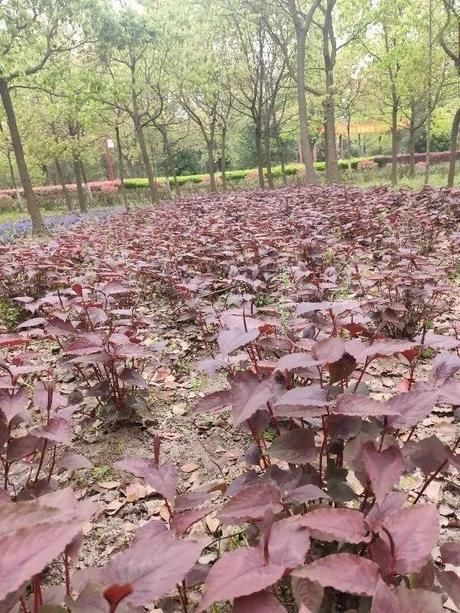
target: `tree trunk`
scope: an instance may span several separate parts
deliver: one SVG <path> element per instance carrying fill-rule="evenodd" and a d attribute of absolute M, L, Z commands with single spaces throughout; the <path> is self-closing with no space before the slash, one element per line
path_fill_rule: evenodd
<path fill-rule="evenodd" d="M 168 177 L 168 184 L 169 182 L 169 177 L 172 176 L 174 188 L 176 195 L 179 195 L 180 191 L 180 187 L 177 178 L 177 174 L 175 162 L 170 142 L 168 137 L 166 128 L 162 127 L 164 128 L 160 131 L 162 135 L 166 158 L 167 171 Z"/>
<path fill-rule="evenodd" d="M 9 150 L 7 152 L 7 157 L 9 170 L 12 184 L 12 188 L 18 191 L 18 189 L 15 175 L 13 163 L 11 158 L 11 154 Z"/>
<path fill-rule="evenodd" d="M 264 137 L 264 148 L 265 158 L 266 172 L 268 188 L 270 189 L 274 189 L 274 183 L 272 169 L 271 156 L 270 127 L 270 123 L 271 122 L 267 121 L 265 126 Z"/>
<path fill-rule="evenodd" d="M 260 189 L 265 187 L 264 169 L 264 160 L 262 142 L 262 134 L 261 123 L 260 119 L 257 119 L 255 129 L 255 140 L 256 152 L 258 175 L 259 185 Z"/>
<path fill-rule="evenodd" d="M 221 137 L 221 167 L 222 191 L 226 191 L 227 187 L 226 168 L 226 128 L 223 127 Z"/>
<path fill-rule="evenodd" d="M 326 146 L 325 150 L 326 168 L 326 183 L 330 185 L 331 184 L 340 182 L 335 131 L 335 113 L 333 97 L 332 96 L 328 96 L 324 103 L 325 129 L 325 142 Z"/>
<path fill-rule="evenodd" d="M 172 193 L 170 179 L 172 171 L 172 165 L 170 148 L 166 128 L 163 126 L 158 126 L 157 130 L 158 129 L 162 137 L 163 145 L 163 150 L 165 157 L 165 186 L 168 193 L 171 198 Z"/>
<path fill-rule="evenodd" d="M 214 150 L 214 143 L 212 138 L 208 138 L 206 139 L 208 158 L 208 170 L 210 178 L 210 188 L 211 192 L 216 192 L 217 188 L 215 174 Z"/>
<path fill-rule="evenodd" d="M 428 186 L 430 173 L 431 140 L 432 124 L 432 100 L 433 96 L 432 87 L 432 72 L 433 38 L 433 15 L 432 0 L 429 0 L 429 11 L 428 54 L 428 102 L 427 100 L 428 107 L 426 125 L 426 152 L 425 163 L 424 184 Z M 458 22 L 459 28 L 458 32 L 459 36 L 459 46 L 460 44 L 460 18 Z"/>
<path fill-rule="evenodd" d="M 6 154 L 9 170 L 11 181 L 11 187 L 17 191 L 18 193 L 18 189 L 15 176 L 13 162 L 12 163 L 11 151 L 8 143 L 6 140 Z M 3 124 L 0 121 L 0 132 L 3 136 L 4 134 Z"/>
<path fill-rule="evenodd" d="M 0 78 L 0 94 L 4 108 L 10 133 L 11 141 L 16 160 L 17 166 L 25 197 L 28 211 L 32 221 L 32 230 L 34 234 L 42 234 L 47 232 L 40 210 L 37 198 L 34 192 L 24 153 L 21 139 L 17 123 L 8 83 L 5 79 Z"/>
<path fill-rule="evenodd" d="M 350 114 L 348 114 L 347 119 L 347 144 L 348 164 L 348 168 L 350 172 L 352 170 L 351 151 L 351 118 Z"/>
<path fill-rule="evenodd" d="M 79 163 L 81 171 L 81 175 L 83 183 L 83 187 L 85 191 L 87 197 L 87 201 L 92 202 L 93 200 L 93 194 L 89 185 L 89 184 L 85 168 L 85 166 L 81 157 L 79 157 Z"/>
<path fill-rule="evenodd" d="M 77 193 L 80 211 L 83 213 L 87 213 L 87 202 L 82 180 L 82 172 L 79 155 L 75 153 L 73 155 L 73 164 L 76 184 L 77 186 Z"/>
<path fill-rule="evenodd" d="M 305 169 L 305 179 L 306 183 L 313 184 L 317 182 L 316 174 L 314 170 L 312 149 L 309 135 L 307 103 L 305 85 L 305 57 L 306 31 L 296 26 L 296 82 L 297 98 L 299 115 L 300 137 L 301 156 Z"/>
<path fill-rule="evenodd" d="M 284 148 L 282 140 L 278 128 L 275 124 L 275 138 L 277 146 L 280 162 L 283 185 L 287 185 L 287 178 L 286 171 L 285 167 L 286 163 Z"/>
<path fill-rule="evenodd" d="M 45 180 L 45 185 L 50 185 L 51 183 L 51 181 L 48 167 L 46 164 L 42 164 L 41 167 Z"/>
<path fill-rule="evenodd" d="M 415 175 L 415 131 L 412 125 L 409 128 L 408 144 L 409 156 L 409 177 L 413 178 Z"/>
<path fill-rule="evenodd" d="M 127 171 L 127 175 L 130 179 L 134 176 L 135 176 L 133 160 L 127 155 L 123 155 L 125 163 L 126 161 Z"/>
<path fill-rule="evenodd" d="M 155 181 L 153 167 L 149 156 L 143 128 L 140 123 L 138 118 L 135 122 L 135 128 L 140 150 L 143 163 L 147 176 L 149 187 L 150 199 L 152 204 L 154 204 L 158 201 L 158 197 L 156 183 Z"/>
<path fill-rule="evenodd" d="M 460 125 L 460 108 L 458 108 L 455 115 L 452 127 L 451 134 L 451 147 L 449 167 L 448 180 L 447 187 L 454 187 L 455 173 L 457 150 L 458 136 Z"/>
<path fill-rule="evenodd" d="M 70 211 L 72 210 L 72 201 L 68 190 L 67 189 L 64 174 L 60 160 L 56 157 L 54 161 L 59 181 L 62 187 L 63 194 L 67 209 Z"/>
<path fill-rule="evenodd" d="M 391 177 L 391 182 L 395 187 L 398 183 L 398 161 L 397 157 L 399 152 L 399 139 L 397 114 L 398 110 L 398 105 L 394 102 L 392 109 L 392 123 L 391 127 L 392 147 Z"/>
<path fill-rule="evenodd" d="M 124 164 L 121 140 L 119 127 L 117 124 L 115 127 L 116 142 L 117 144 L 117 150 L 119 170 L 120 190 L 122 201 L 124 206 L 127 211 L 129 210 L 129 205 L 126 194 L 126 190 L 124 182 L 125 177 Z"/>
<path fill-rule="evenodd" d="M 326 184 L 340 183 L 340 179 L 337 154 L 337 148 L 335 128 L 335 108 L 334 85 L 334 75 L 335 55 L 334 46 L 335 40 L 332 22 L 332 13 L 335 3 L 327 1 L 327 7 L 324 20 L 323 31 L 323 54 L 325 70 L 326 86 L 326 96 L 323 105 L 324 110 L 325 148 L 326 172 Z"/>
<path fill-rule="evenodd" d="M 411 112 L 409 128 L 408 147 L 410 159 L 409 160 L 409 177 L 415 177 L 415 134 L 416 130 L 415 125 L 415 103 L 413 99 L 411 102 Z"/>

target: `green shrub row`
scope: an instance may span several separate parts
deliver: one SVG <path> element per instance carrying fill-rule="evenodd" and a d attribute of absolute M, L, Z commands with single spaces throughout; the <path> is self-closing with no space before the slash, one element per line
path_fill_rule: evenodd
<path fill-rule="evenodd" d="M 196 175 L 185 175 L 177 177 L 177 181 L 180 186 L 190 183 L 199 184 L 208 181 L 208 174 L 198 174 Z M 248 169 L 244 170 L 232 170 L 226 172 L 226 180 L 236 182 L 244 180 L 248 175 L 256 172 L 256 169 Z M 148 180 L 145 178 L 134 178 L 130 179 L 125 179 L 124 184 L 127 189 L 144 188 L 148 188 Z M 295 176 L 303 166 L 297 163 L 285 165 L 285 173 L 289 176 Z M 282 178 L 282 173 L 281 166 L 274 166 L 272 169 L 273 178 Z M 325 162 L 316 162 L 314 165 L 315 170 L 319 172 L 324 172 L 326 167 Z M 356 170 L 360 161 L 372 158 L 353 158 L 351 161 L 351 167 Z M 348 160 L 338 160 L 339 167 L 343 170 L 348 170 L 349 166 Z M 165 178 L 158 178 L 160 185 L 165 183 Z M 172 187 L 175 183 L 171 177 L 168 181 Z M 216 173 L 219 180 L 221 173 Z"/>

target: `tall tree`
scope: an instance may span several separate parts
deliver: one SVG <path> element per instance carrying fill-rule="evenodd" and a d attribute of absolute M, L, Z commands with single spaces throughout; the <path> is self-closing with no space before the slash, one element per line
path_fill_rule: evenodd
<path fill-rule="evenodd" d="M 460 10 L 455 0 L 443 0 L 443 4 L 445 11 L 445 22 L 440 34 L 440 40 L 442 48 L 453 63 L 456 73 L 460 78 Z M 457 109 L 453 120 L 451 132 L 451 148 L 448 179 L 447 186 L 453 187 L 455 176 L 455 171 L 458 141 L 458 137 L 460 126 L 460 105 Z"/>
<path fill-rule="evenodd" d="M 150 107 L 148 113 L 144 104 L 147 92 L 147 85 L 144 73 L 150 69 L 152 59 L 151 52 L 155 42 L 157 34 L 154 26 L 149 16 L 133 7 L 127 7 L 111 13 L 100 23 L 99 40 L 99 52 L 102 64 L 102 73 L 107 71 L 111 80 L 103 94 L 104 101 L 108 104 L 127 113 L 132 120 L 148 182 L 151 202 L 155 203 L 158 199 L 158 192 L 153 165 L 149 152 L 146 136 L 146 128 L 151 125 L 153 112 Z"/>
<path fill-rule="evenodd" d="M 89 6 L 79 0 L 4 0 L 0 5 L 0 21 L 2 25 L 0 32 L 0 53 L 2 57 L 2 64 L 0 70 L 0 94 L 5 112 L 18 170 L 33 228 L 34 233 L 44 233 L 46 229 L 32 183 L 24 152 L 23 143 L 15 112 L 12 88 L 18 83 L 40 72 L 58 56 L 84 44 L 85 38 L 82 26 L 84 13 L 89 14 Z"/>

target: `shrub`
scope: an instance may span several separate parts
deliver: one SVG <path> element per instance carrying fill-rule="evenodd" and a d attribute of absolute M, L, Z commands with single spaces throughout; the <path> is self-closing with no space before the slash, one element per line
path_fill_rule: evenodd
<path fill-rule="evenodd" d="M 437 152 L 431 153 L 430 158 L 431 163 L 434 164 L 449 162 L 450 158 L 450 151 L 444 151 L 442 152 Z M 381 166 L 391 163 L 393 157 L 389 156 L 381 155 L 383 156 L 376 156 L 372 158 Z M 410 154 L 407 153 L 403 154 L 397 155 L 398 163 L 404 164 L 408 164 L 410 161 Z M 416 153 L 414 157 L 416 162 L 425 162 L 426 157 L 426 153 Z M 457 159 L 460 159 L 460 151 L 457 151 Z"/>
<path fill-rule="evenodd" d="M 7 194 L 2 194 L 0 191 L 0 212 L 10 212 L 16 209 L 18 204 L 16 200 L 11 196 Z"/>
<path fill-rule="evenodd" d="M 234 181 L 236 181 L 235 182 L 244 180 L 246 176 L 248 171 L 246 170 L 232 170 L 226 172 L 226 176 L 227 180 Z"/>
<path fill-rule="evenodd" d="M 376 169 L 379 167 L 377 163 L 374 160 L 370 159 L 366 159 L 368 160 L 362 160 L 357 163 L 357 166 L 358 170 L 362 170 L 371 171 Z"/>
<path fill-rule="evenodd" d="M 244 180 L 245 184 L 250 187 L 257 186 L 259 185 L 258 173 L 258 169 L 249 169 L 251 170 L 247 171 Z"/>

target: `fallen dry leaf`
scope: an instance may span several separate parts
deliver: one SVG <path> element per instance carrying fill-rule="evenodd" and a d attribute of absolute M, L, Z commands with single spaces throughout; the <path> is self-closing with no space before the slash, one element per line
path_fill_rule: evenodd
<path fill-rule="evenodd" d="M 121 483 L 118 481 L 103 481 L 96 484 L 100 487 L 110 490 L 120 487 Z"/>
<path fill-rule="evenodd" d="M 105 511 L 107 515 L 113 515 L 117 513 L 126 503 L 126 500 L 122 501 L 118 499 L 119 500 L 114 500 L 108 504 L 105 508 Z"/>
<path fill-rule="evenodd" d="M 124 493 L 126 497 L 126 502 L 135 502 L 146 497 L 155 491 L 150 486 L 141 484 L 142 483 L 133 482 L 126 486 Z"/>
<path fill-rule="evenodd" d="M 187 474 L 196 471 L 199 467 L 199 465 L 192 463 L 188 463 L 181 466 L 180 469 L 182 472 Z"/>

